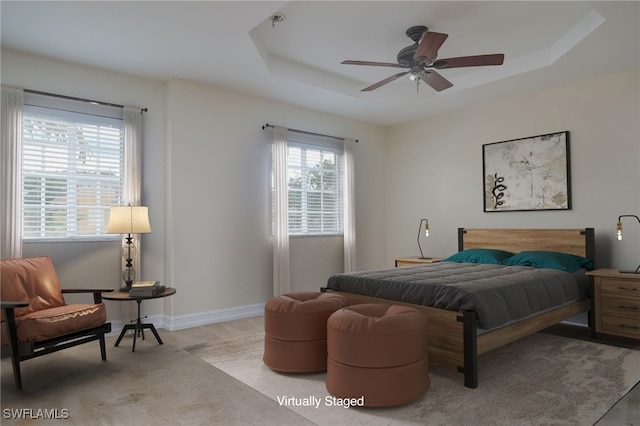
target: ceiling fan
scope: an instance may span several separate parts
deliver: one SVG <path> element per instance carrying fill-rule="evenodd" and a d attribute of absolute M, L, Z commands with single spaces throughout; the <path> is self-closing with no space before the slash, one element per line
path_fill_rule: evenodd
<path fill-rule="evenodd" d="M 410 79 L 418 83 L 422 80 L 438 92 L 454 86 L 451 82 L 435 71 L 436 70 L 455 68 L 494 65 L 502 65 L 504 60 L 504 54 L 490 54 L 441 59 L 437 58 L 438 50 L 449 35 L 430 31 L 424 26 L 413 26 L 406 30 L 406 35 L 415 43 L 404 48 L 397 55 L 397 63 L 392 63 L 350 60 L 345 60 L 340 64 L 375 66 L 408 69 L 362 89 L 361 91 L 372 91 L 405 75 L 409 74 Z"/>

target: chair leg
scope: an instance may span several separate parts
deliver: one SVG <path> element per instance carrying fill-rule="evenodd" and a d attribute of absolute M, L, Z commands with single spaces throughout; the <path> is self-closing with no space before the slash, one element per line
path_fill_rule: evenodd
<path fill-rule="evenodd" d="M 14 379 L 16 390 L 20 391 L 22 388 L 21 372 L 20 367 L 19 353 L 19 349 L 12 348 L 12 355 L 11 353 L 13 371 L 14 375 Z"/>
<path fill-rule="evenodd" d="M 10 351 L 11 349 L 11 358 L 15 384 L 18 391 L 22 389 L 21 371 L 20 368 L 20 351 L 18 343 L 14 309 L 10 308 L 4 309 L 6 321 L 6 328 L 8 332 Z"/>
<path fill-rule="evenodd" d="M 105 361 L 107 360 L 106 351 L 106 346 L 105 337 L 104 333 L 101 333 L 99 339 L 101 355 L 102 360 Z"/>

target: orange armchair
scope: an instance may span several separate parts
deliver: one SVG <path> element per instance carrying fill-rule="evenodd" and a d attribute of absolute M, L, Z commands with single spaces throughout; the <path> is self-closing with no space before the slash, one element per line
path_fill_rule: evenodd
<path fill-rule="evenodd" d="M 106 310 L 100 293 L 112 291 L 112 289 L 87 289 L 61 290 L 52 260 L 46 256 L 32 258 L 0 260 L 0 297 L 2 312 L 1 338 L 3 357 L 8 350 L 12 360 L 15 385 L 18 390 L 22 389 L 20 362 L 88 342 L 99 340 L 102 360 L 106 361 L 105 334 L 111 332 L 111 324 L 106 321 Z M 93 293 L 93 304 L 66 304 L 62 293 Z"/>

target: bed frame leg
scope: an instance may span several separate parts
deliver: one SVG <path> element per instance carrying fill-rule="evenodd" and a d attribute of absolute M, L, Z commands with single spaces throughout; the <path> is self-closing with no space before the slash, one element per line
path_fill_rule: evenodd
<path fill-rule="evenodd" d="M 477 388 L 478 384 L 477 346 L 477 330 L 476 332 L 477 322 L 475 311 L 471 311 L 465 310 L 462 317 L 457 317 L 458 321 L 463 322 L 463 339 L 464 361 L 464 367 L 457 369 L 464 374 L 464 386 L 470 388 Z"/>

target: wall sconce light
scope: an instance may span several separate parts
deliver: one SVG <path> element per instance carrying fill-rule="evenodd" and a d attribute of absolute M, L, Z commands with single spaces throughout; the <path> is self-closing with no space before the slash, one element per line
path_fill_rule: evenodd
<path fill-rule="evenodd" d="M 622 229 L 623 231 L 622 222 L 622 218 L 627 217 L 631 217 L 635 218 L 640 224 L 640 219 L 638 216 L 634 215 L 619 215 L 616 228 L 617 232 L 617 238 L 620 242 L 623 238 Z M 621 272 L 632 273 L 636 273 L 636 274 L 640 273 L 640 265 L 634 270 L 636 271 L 619 271 Z"/>
<path fill-rule="evenodd" d="M 424 257 L 420 243 L 420 237 L 422 233 L 422 232 L 424 228 L 424 233 L 425 237 L 429 237 L 429 224 L 427 219 L 421 219 L 419 226 L 418 234 L 417 237 L 417 241 L 420 253 L 420 259 L 432 259 L 429 257 Z"/>
<path fill-rule="evenodd" d="M 110 207 L 110 216 L 107 231 L 108 234 L 127 234 L 126 241 L 122 248 L 122 256 L 125 260 L 125 266 L 122 272 L 122 277 L 126 285 L 120 288 L 120 291 L 129 292 L 136 277 L 136 270 L 133 264 L 137 249 L 133 241 L 132 234 L 151 233 L 148 215 L 148 207 L 142 206 L 129 206 Z"/>

